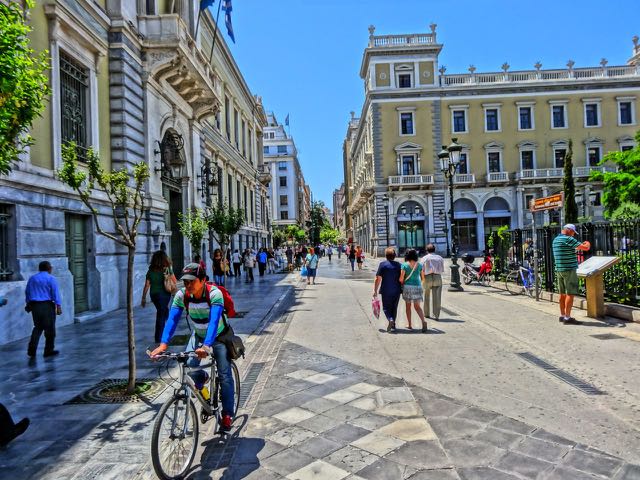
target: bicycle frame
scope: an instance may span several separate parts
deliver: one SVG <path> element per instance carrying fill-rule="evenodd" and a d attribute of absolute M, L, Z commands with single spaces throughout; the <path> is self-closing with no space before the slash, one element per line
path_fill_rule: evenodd
<path fill-rule="evenodd" d="M 535 281 L 533 272 L 530 268 L 526 268 L 520 265 L 519 270 L 520 276 L 522 280 L 524 289 L 527 289 L 532 287 L 535 286 Z M 525 276 L 525 271 L 527 274 L 526 279 Z"/>

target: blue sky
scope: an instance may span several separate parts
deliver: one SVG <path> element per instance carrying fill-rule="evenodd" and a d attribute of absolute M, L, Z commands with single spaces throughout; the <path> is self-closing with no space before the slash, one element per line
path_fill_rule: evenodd
<path fill-rule="evenodd" d="M 623 65 L 631 54 L 633 34 L 640 35 L 640 11 L 638 0 L 536 0 L 459 0 L 455 2 L 444 0 L 233 0 L 233 22 L 236 44 L 228 40 L 231 50 L 253 93 L 261 95 L 266 109 L 274 111 L 280 122 L 290 113 L 292 135 L 296 142 L 303 171 L 316 199 L 322 200 L 332 209 L 332 191 L 342 183 L 342 146 L 350 111 L 360 113 L 364 95 L 363 83 L 359 76 L 359 67 L 368 39 L 367 26 L 374 24 L 377 35 L 428 32 L 430 23 L 438 24 L 438 41 L 444 44 L 439 63 L 447 66 L 447 73 L 466 73 L 470 64 L 474 64 L 478 71 L 498 71 L 505 60 L 513 69 L 531 69 L 538 59 L 545 68 L 564 68 L 568 59 L 575 60 L 576 67 L 597 66 L 601 58 L 606 57 L 611 65 Z M 224 30 L 224 21 L 221 13 L 220 24 Z"/>

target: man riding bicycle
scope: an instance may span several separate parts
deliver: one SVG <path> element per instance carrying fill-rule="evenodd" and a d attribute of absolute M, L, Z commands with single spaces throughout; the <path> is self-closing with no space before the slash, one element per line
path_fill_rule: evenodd
<path fill-rule="evenodd" d="M 231 366 L 226 345 L 220 341 L 216 341 L 226 328 L 227 322 L 222 292 L 214 286 L 208 286 L 206 282 L 206 273 L 198 263 L 191 263 L 184 267 L 182 277 L 184 285 L 175 295 L 163 333 L 160 345 L 150 353 L 152 358 L 167 350 L 169 342 L 174 334 L 186 304 L 187 313 L 195 325 L 186 351 L 194 351 L 199 356 L 187 362 L 189 367 L 194 368 L 200 366 L 200 361 L 212 354 L 216 362 L 221 387 L 222 409 L 221 429 L 229 432 L 233 420 L 234 410 L 234 387 Z"/>

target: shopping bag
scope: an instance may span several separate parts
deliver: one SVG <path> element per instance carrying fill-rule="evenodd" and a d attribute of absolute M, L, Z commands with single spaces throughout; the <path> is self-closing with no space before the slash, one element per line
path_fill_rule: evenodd
<path fill-rule="evenodd" d="M 373 297 L 372 300 L 372 307 L 373 313 L 376 318 L 379 318 L 380 314 L 381 307 L 381 303 L 379 299 L 377 297 Z"/>
<path fill-rule="evenodd" d="M 303 266 L 301 269 L 301 276 L 303 277 L 307 277 L 308 275 L 308 271 L 306 266 Z"/>

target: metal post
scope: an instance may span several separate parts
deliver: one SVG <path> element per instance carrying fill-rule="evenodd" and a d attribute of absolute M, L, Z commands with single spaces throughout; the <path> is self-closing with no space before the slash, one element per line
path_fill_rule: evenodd
<path fill-rule="evenodd" d="M 386 245 L 387 249 L 390 245 L 389 238 L 389 210 L 388 205 L 385 205 L 384 208 L 385 208 L 386 226 Z"/>
<path fill-rule="evenodd" d="M 453 176 L 455 172 L 455 165 L 454 168 L 449 170 L 449 177 L 450 209 L 450 220 L 452 244 L 452 253 L 451 257 L 452 261 L 451 267 L 451 282 L 448 291 L 463 291 L 460 281 L 458 258 L 457 259 L 458 252 L 457 237 L 455 233 L 454 226 L 455 221 L 454 217 L 453 194 Z"/>

